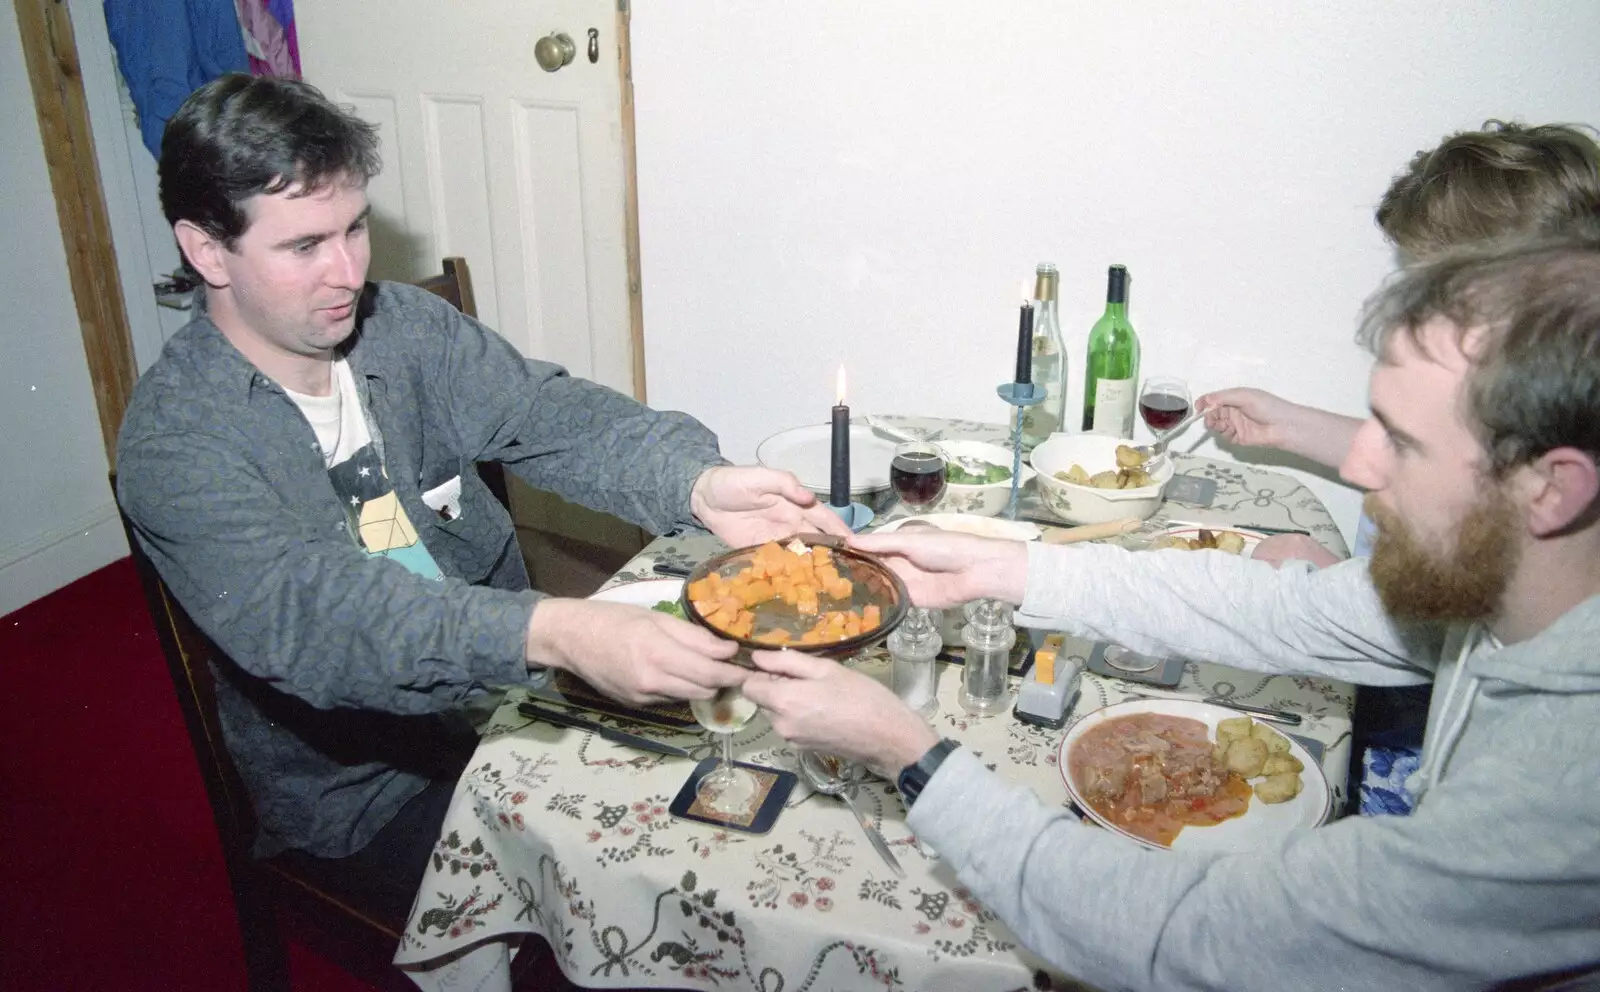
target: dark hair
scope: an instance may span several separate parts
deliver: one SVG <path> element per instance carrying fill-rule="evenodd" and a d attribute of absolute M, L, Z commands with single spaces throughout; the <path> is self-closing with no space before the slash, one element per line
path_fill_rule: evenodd
<path fill-rule="evenodd" d="M 237 73 L 222 76 L 195 90 L 170 120 L 163 134 L 159 167 L 160 197 L 168 223 L 187 220 L 231 248 L 249 225 L 244 203 L 257 194 L 277 194 L 298 184 L 304 187 L 298 194 L 315 192 L 343 176 L 369 181 L 381 168 L 376 128 L 331 102 L 309 83 L 277 77 L 253 77 Z"/>
<path fill-rule="evenodd" d="M 1379 355 L 1395 333 L 1404 333 L 1421 348 L 1420 328 L 1439 317 L 1451 323 L 1472 366 L 1467 375 L 1468 406 L 1489 457 L 1489 469 L 1496 477 L 1559 447 L 1574 447 L 1600 459 L 1600 236 L 1486 244 L 1452 251 L 1400 272 L 1368 302 L 1359 340 Z"/>
<path fill-rule="evenodd" d="M 1560 235 L 1573 223 L 1586 223 L 1600 216 L 1600 148 L 1584 126 L 1556 124 L 1533 126 L 1489 120 L 1481 130 L 1455 133 L 1431 150 L 1417 152 L 1405 171 L 1394 179 L 1376 211 L 1376 223 L 1399 250 L 1414 259 L 1478 241 L 1513 236 Z"/>

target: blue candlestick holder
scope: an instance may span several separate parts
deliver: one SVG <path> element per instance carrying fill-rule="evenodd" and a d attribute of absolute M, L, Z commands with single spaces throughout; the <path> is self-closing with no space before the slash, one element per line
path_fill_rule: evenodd
<path fill-rule="evenodd" d="M 1047 395 L 1047 389 L 1032 383 L 1013 382 L 1003 383 L 997 387 L 997 394 L 1008 404 L 1015 408 L 1011 433 L 1011 443 L 1013 459 L 1009 500 L 1004 516 L 1012 521 L 1017 518 L 1021 482 L 1022 439 L 1023 423 L 1026 408 L 1043 402 Z"/>

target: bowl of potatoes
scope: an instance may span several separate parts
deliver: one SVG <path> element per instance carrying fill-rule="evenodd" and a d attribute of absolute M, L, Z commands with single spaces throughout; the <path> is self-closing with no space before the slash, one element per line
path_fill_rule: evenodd
<path fill-rule="evenodd" d="M 1176 471 L 1172 458 L 1161 459 L 1151 472 L 1145 455 L 1120 438 L 1100 433 L 1056 434 L 1035 448 L 1030 457 L 1040 498 L 1054 515 L 1073 525 L 1092 524 L 1127 518 L 1145 519 L 1157 513 L 1165 487 Z"/>

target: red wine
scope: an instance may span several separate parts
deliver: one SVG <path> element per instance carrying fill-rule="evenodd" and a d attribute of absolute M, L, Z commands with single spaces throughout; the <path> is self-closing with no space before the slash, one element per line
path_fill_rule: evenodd
<path fill-rule="evenodd" d="M 921 452 L 907 452 L 895 456 L 891 464 L 890 477 L 892 488 L 907 505 L 920 506 L 931 503 L 940 497 L 945 489 L 946 481 L 944 460 L 936 454 Z"/>
<path fill-rule="evenodd" d="M 1142 417 L 1149 428 L 1157 432 L 1168 430 L 1180 423 L 1188 413 L 1190 408 L 1187 398 L 1171 394 L 1156 393 L 1141 396 L 1139 406 Z"/>

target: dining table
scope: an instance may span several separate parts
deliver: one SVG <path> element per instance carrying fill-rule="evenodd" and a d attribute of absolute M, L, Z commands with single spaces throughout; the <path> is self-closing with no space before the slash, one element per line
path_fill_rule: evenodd
<path fill-rule="evenodd" d="M 1080 987 L 1027 949 L 906 826 L 906 813 L 892 782 L 874 778 L 859 787 L 855 800 L 886 840 L 904 875 L 892 871 L 843 802 L 797 784 L 768 832 L 751 833 L 675 817 L 668 807 L 697 765 L 691 758 L 640 751 L 586 729 L 533 720 L 518 710 L 530 691 L 512 688 L 480 729 L 481 740 L 457 787 L 394 960 L 422 989 L 509 990 L 512 956 L 523 939 L 542 937 L 570 982 L 592 988 L 744 989 L 766 992 L 887 989 L 980 991 Z M 1062 730 L 1020 721 L 1009 713 L 975 719 L 957 703 L 963 670 L 953 660 L 937 662 L 935 730 L 969 748 L 1006 780 L 1053 805 L 1069 805 L 1057 752 L 1072 722 L 1101 707 L 1132 698 L 1215 699 L 1298 714 L 1295 734 L 1321 745 L 1321 769 L 1333 794 L 1330 818 L 1343 810 L 1350 754 L 1354 686 L 1327 679 L 1251 672 L 1203 661 L 1185 661 L 1177 685 L 1164 688 L 1086 672 Z M 1230 461 L 1173 452 L 1177 474 L 1216 483 L 1206 507 L 1168 500 L 1134 533 L 1109 540 L 1134 542 L 1174 523 L 1302 531 L 1341 557 L 1348 553 L 1338 528 L 1315 493 L 1290 476 Z M 709 534 L 657 537 L 608 581 L 605 588 L 659 577 L 657 565 L 685 570 L 727 548 Z M 759 715 L 734 736 L 738 761 L 794 771 L 799 755 Z M 1006 425 L 926 417 L 883 417 L 883 421 L 918 437 L 1010 443 Z M 641 733 L 704 757 L 708 735 L 694 726 L 673 730 L 585 710 L 590 723 Z M 891 662 L 881 645 L 846 662 L 887 683 Z M 1019 501 L 1019 515 L 1048 521 L 1049 511 L 1028 490 Z M 1084 662 L 1095 645 L 1068 636 L 1061 652 Z M 891 521 L 904 511 L 889 510 L 876 523 Z"/>

